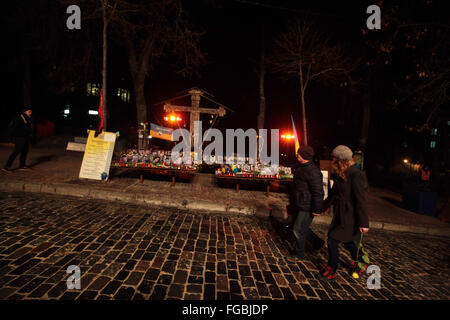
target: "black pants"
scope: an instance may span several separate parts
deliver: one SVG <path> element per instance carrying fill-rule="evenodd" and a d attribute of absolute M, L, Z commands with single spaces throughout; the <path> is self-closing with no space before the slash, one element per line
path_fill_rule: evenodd
<path fill-rule="evenodd" d="M 305 240 L 308 239 L 313 245 L 313 246 L 323 242 L 323 240 L 314 233 L 310 228 L 312 222 L 314 217 L 310 212 L 303 211 L 299 211 L 293 228 L 293 232 L 296 240 L 295 253 L 300 259 L 304 259 L 305 245 Z"/>
<path fill-rule="evenodd" d="M 6 164 L 6 167 L 10 168 L 15 159 L 20 152 L 20 167 L 24 167 L 26 162 L 26 157 L 28 152 L 29 146 L 29 140 L 26 138 L 13 138 L 13 141 L 15 145 L 14 149 L 8 160 Z"/>
<path fill-rule="evenodd" d="M 329 256 L 328 265 L 333 268 L 334 271 L 336 271 L 338 265 L 339 257 L 339 250 L 338 245 L 339 247 L 340 242 L 332 238 L 328 238 L 328 246 Z M 345 248 L 349 251 L 353 260 L 356 261 L 357 259 L 357 253 L 358 249 L 355 243 L 353 242 L 346 242 L 348 243 L 343 243 Z"/>

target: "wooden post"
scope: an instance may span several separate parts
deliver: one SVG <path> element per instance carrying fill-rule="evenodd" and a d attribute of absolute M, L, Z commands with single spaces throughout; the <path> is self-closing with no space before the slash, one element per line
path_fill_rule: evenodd
<path fill-rule="evenodd" d="M 173 105 L 168 103 L 164 104 L 164 111 L 170 112 L 173 111 L 186 112 L 190 113 L 190 129 L 191 143 L 191 147 L 194 147 L 194 125 L 195 121 L 200 121 L 200 113 L 215 115 L 222 117 L 224 116 L 226 112 L 224 107 L 221 106 L 217 109 L 213 108 L 200 108 L 200 102 L 203 91 L 197 89 L 193 89 L 188 92 L 191 96 L 191 106 L 181 106 Z"/>
<path fill-rule="evenodd" d="M 108 6 L 107 1 L 102 1 L 103 19 L 103 40 L 102 73 L 102 104 L 103 116 L 102 114 L 103 120 L 103 131 L 107 130 L 108 117 L 107 100 L 107 30 L 109 21 L 108 12 Z"/>
<path fill-rule="evenodd" d="M 269 197 L 270 187 L 270 181 L 267 185 L 266 194 L 267 197 Z"/>
<path fill-rule="evenodd" d="M 140 183 L 143 183 L 143 175 L 140 175 Z"/>
<path fill-rule="evenodd" d="M 172 175 L 172 181 L 171 186 L 174 186 L 175 184 L 175 175 Z"/>
<path fill-rule="evenodd" d="M 239 183 L 237 183 L 236 186 L 236 193 L 239 193 Z"/>

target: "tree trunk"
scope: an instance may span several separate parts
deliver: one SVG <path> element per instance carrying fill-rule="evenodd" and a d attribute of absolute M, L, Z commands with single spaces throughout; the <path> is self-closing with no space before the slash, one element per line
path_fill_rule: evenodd
<path fill-rule="evenodd" d="M 301 91 L 302 109 L 302 118 L 304 134 L 303 133 L 304 138 L 304 142 L 303 145 L 308 145 L 307 130 L 306 112 L 305 109 L 305 101 L 304 97 L 305 93 L 303 89 Z"/>
<path fill-rule="evenodd" d="M 257 127 L 258 129 L 262 129 L 264 128 L 265 120 L 265 111 L 266 107 L 265 98 L 265 92 L 264 88 L 265 78 L 265 57 L 264 38 L 264 34 L 262 31 L 261 46 L 260 64 L 259 81 L 259 95 L 260 99 L 259 108 L 259 112 L 257 122 Z"/>
<path fill-rule="evenodd" d="M 367 144 L 368 136 L 370 121 L 370 112 L 371 110 L 370 101 L 365 101 L 363 105 L 362 123 L 361 128 L 361 133 L 360 137 L 359 148 L 363 151 L 365 151 Z"/>
<path fill-rule="evenodd" d="M 303 145 L 308 145 L 307 134 L 307 126 L 305 106 L 305 90 L 304 83 L 303 74 L 301 66 L 299 71 L 300 75 L 300 89 L 301 97 L 302 113 L 303 131 L 304 141 Z"/>
<path fill-rule="evenodd" d="M 102 99 L 103 117 L 103 130 L 106 131 L 107 129 L 108 112 L 107 111 L 107 27 L 108 23 L 107 14 L 106 1 L 102 1 L 103 7 L 103 54 L 102 77 Z"/>
<path fill-rule="evenodd" d="M 147 122 L 147 107 L 146 103 L 144 86 L 145 84 L 145 80 L 140 78 L 143 78 L 141 77 L 136 77 L 134 81 L 135 94 L 136 104 L 137 120 L 138 124 Z"/>
<path fill-rule="evenodd" d="M 367 144 L 368 138 L 370 121 L 371 105 L 373 102 L 372 100 L 374 87 L 375 85 L 374 81 L 369 81 L 369 87 L 367 92 L 364 96 L 363 109 L 362 117 L 361 132 L 359 144 L 359 148 L 363 151 L 366 151 Z"/>
<path fill-rule="evenodd" d="M 149 58 L 151 51 L 151 47 L 147 45 L 143 49 L 138 56 L 133 44 L 128 37 L 125 42 L 126 42 L 128 54 L 129 61 L 130 71 L 132 78 L 134 89 L 136 108 L 137 128 L 140 123 L 146 123 L 148 119 L 147 118 L 147 106 L 145 96 L 145 81 L 148 69 L 148 64 Z M 147 41 L 151 41 L 148 38 Z"/>

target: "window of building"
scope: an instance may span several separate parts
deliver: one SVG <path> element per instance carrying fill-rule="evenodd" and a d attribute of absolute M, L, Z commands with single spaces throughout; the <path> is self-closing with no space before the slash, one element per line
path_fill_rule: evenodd
<path fill-rule="evenodd" d="M 67 118 L 70 113 L 70 106 L 71 108 L 70 104 L 66 104 L 64 110 L 63 109 L 64 118 Z"/>
<path fill-rule="evenodd" d="M 88 83 L 87 86 L 87 96 L 99 96 L 100 92 L 100 84 L 94 83 Z"/>
<path fill-rule="evenodd" d="M 118 97 L 123 101 L 129 103 L 130 99 L 130 91 L 125 89 L 119 88 L 117 94 Z"/>
<path fill-rule="evenodd" d="M 436 145 L 436 141 L 431 141 L 430 144 L 430 148 L 433 149 L 434 149 Z"/>

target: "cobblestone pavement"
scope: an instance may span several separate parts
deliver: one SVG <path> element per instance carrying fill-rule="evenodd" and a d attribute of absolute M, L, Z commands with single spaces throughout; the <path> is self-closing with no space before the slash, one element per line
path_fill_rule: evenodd
<path fill-rule="evenodd" d="M 317 280 L 317 271 L 326 260 L 326 249 L 317 252 L 307 251 L 309 260 L 299 263 L 289 263 L 285 258 L 293 236 L 280 229 L 274 221 L 252 217 L 216 215 L 171 209 L 129 205 L 124 203 L 92 200 L 58 196 L 26 193 L 0 193 L 0 299 L 180 299 L 281 299 L 450 299 L 449 266 L 449 249 L 450 239 L 374 230 L 364 239 L 373 263 L 381 268 L 381 289 L 366 289 L 367 274 L 355 281 L 348 273 L 348 255 L 341 249 L 341 266 L 338 277 L 332 283 Z M 79 265 L 82 277 L 80 290 L 67 290 L 66 281 L 69 276 L 66 272 L 69 265 Z M 313 229 L 320 235 L 325 236 L 326 226 L 314 225 Z"/>

